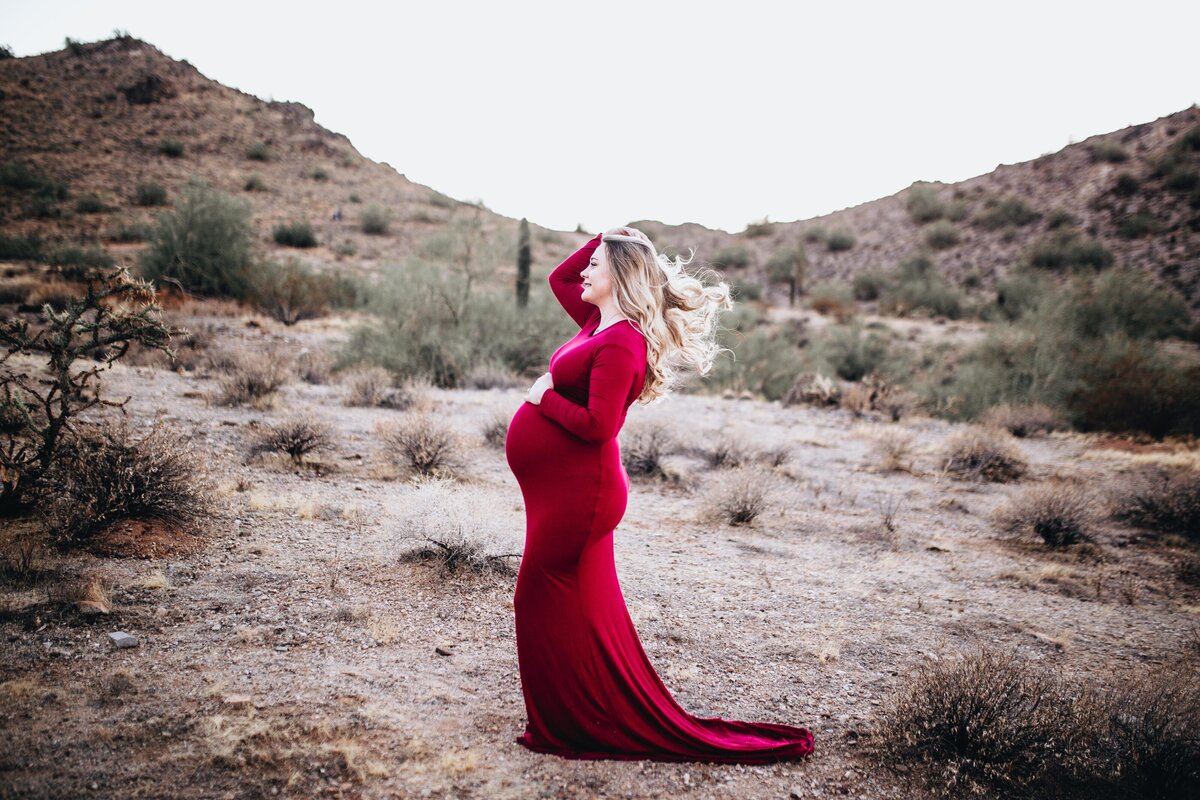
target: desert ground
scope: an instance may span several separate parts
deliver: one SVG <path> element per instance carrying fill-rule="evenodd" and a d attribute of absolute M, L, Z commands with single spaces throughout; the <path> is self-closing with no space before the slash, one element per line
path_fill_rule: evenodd
<path fill-rule="evenodd" d="M 1030 472 L 1009 484 L 959 480 L 943 470 L 945 440 L 964 426 L 920 416 L 893 422 L 848 412 L 713 395 L 677 394 L 658 406 L 631 408 L 625 432 L 659 421 L 673 430 L 680 447 L 663 460 L 670 478 L 637 478 L 614 542 L 621 587 L 647 653 L 680 704 L 695 715 L 805 725 L 815 734 L 815 753 L 805 761 L 753 766 L 642 761 L 574 761 L 530 752 L 513 742 L 525 723 L 515 646 L 512 597 L 525 528 L 521 496 L 501 450 L 481 434 L 487 419 L 516 412 L 526 389 L 426 390 L 424 403 L 463 436 L 463 465 L 455 478 L 417 480 L 389 461 L 376 426 L 409 412 L 345 406 L 343 385 L 291 380 L 265 408 L 217 404 L 218 373 L 119 363 L 103 374 L 105 397 L 122 399 L 135 431 L 157 420 L 187 433 L 207 460 L 217 511 L 203 540 L 171 548 L 171 533 L 127 524 L 110 539 L 137 543 L 135 556 L 38 550 L 23 582 L 5 578 L 2 611 L 0 797 L 732 798 L 921 798 L 903 769 L 886 770 L 863 754 L 864 746 L 890 735 L 875 714 L 920 665 L 991 645 L 1088 681 L 1112 681 L 1198 648 L 1199 592 L 1174 576 L 1181 553 L 1117 523 L 1099 521 L 1091 548 L 1055 551 L 1032 539 L 1002 536 L 989 515 L 1026 486 L 1057 477 L 1080 479 L 1102 499 L 1130 468 L 1146 460 L 1195 461 L 1196 451 L 1064 432 L 1016 441 Z M 748 525 L 728 525 L 708 513 L 733 473 L 708 465 L 703 454 L 722 433 L 787 457 L 755 474 L 767 489 L 765 509 Z M 215 345 L 232 352 L 275 346 L 284 356 L 334 348 L 347 332 L 347 321 L 328 318 L 285 327 L 263 317 L 215 317 Z M 247 455 L 252 430 L 304 410 L 331 423 L 337 447 L 298 469 L 286 458 Z M 433 564 L 401 557 L 424 537 L 473 541 L 510 570 L 444 574 Z M 68 588 L 93 580 L 104 586 L 109 613 L 84 613 Z M 30 520 L 3 528 L 5 553 L 39 541 L 38 524 Z M 911 438 L 898 463 L 886 465 L 879 444 L 895 436 Z M 137 646 L 118 648 L 109 633 L 135 635 Z"/>

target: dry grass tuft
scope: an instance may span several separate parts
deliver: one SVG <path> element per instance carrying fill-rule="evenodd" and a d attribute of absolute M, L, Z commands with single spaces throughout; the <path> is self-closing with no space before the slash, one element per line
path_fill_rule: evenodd
<path fill-rule="evenodd" d="M 678 447 L 676 438 L 667 424 L 656 420 L 634 422 L 623 427 L 619 436 L 623 465 L 628 475 L 633 476 L 667 479 L 670 473 L 663 462 L 665 458 L 676 451 Z"/>
<path fill-rule="evenodd" d="M 255 438 L 250 447 L 250 457 L 263 453 L 279 453 L 288 455 L 296 466 L 303 466 L 305 456 L 320 452 L 327 452 L 334 449 L 331 424 L 326 421 L 318 419 L 308 413 L 301 413 L 276 424 L 267 425 L 256 432 Z"/>
<path fill-rule="evenodd" d="M 719 482 L 706 498 L 702 516 L 735 526 L 750 525 L 769 508 L 771 495 L 778 486 L 774 472 L 759 465 L 749 465 L 734 468 L 720 473 Z"/>
<path fill-rule="evenodd" d="M 1154 466 L 1147 466 L 1135 472 L 1126 480 L 1121 481 L 1120 486 L 1111 496 L 1112 515 L 1116 518 L 1155 532 L 1181 535 L 1195 542 L 1200 542 L 1200 472 L 1189 468 Z"/>
<path fill-rule="evenodd" d="M 1022 405 L 1015 405 L 1007 403 L 1002 403 L 989 408 L 980 419 L 981 424 L 1004 430 L 1017 437 L 1029 437 L 1061 430 L 1067 427 L 1064 421 L 1058 413 L 1047 405 L 1037 403 Z"/>
<path fill-rule="evenodd" d="M 270 408 L 277 390 L 288 383 L 292 376 L 290 369 L 279 357 L 269 353 L 253 351 L 230 356 L 222 365 L 223 373 L 217 378 L 220 389 L 217 402 L 224 405 L 247 405 L 260 409 Z"/>
<path fill-rule="evenodd" d="M 416 490 L 406 503 L 407 515 L 396 539 L 416 543 L 400 552 L 399 559 L 405 562 L 423 562 L 433 564 L 442 577 L 461 575 L 496 575 L 510 577 L 517 572 L 513 560 L 520 557 L 520 553 L 501 553 L 499 543 L 504 520 L 496 518 L 491 500 L 477 491 L 465 489 L 445 479 L 424 479 L 418 481 Z"/>
<path fill-rule="evenodd" d="M 905 429 L 888 426 L 878 430 L 873 437 L 872 446 L 873 453 L 878 462 L 879 469 L 886 472 L 896 472 L 900 471 L 915 474 L 913 466 L 914 458 L 913 451 L 914 435 Z"/>
<path fill-rule="evenodd" d="M 1093 492 L 1080 482 L 1072 480 L 1052 480 L 1029 487 L 1009 499 L 1006 505 L 997 510 L 994 521 L 1007 533 L 1017 535 L 1036 534 L 1050 547 L 1062 547 L 1094 540 L 1091 529 L 1095 521 L 1094 509 L 1096 500 Z"/>
<path fill-rule="evenodd" d="M 506 443 L 509 424 L 511 420 L 511 416 L 508 412 L 496 411 L 487 419 L 482 428 L 481 434 L 485 444 L 502 450 Z"/>
<path fill-rule="evenodd" d="M 376 430 L 384 441 L 387 449 L 387 456 L 392 463 L 419 476 L 442 477 L 456 477 L 464 465 L 463 449 L 465 444 L 457 433 L 438 418 L 426 412 L 411 412 L 400 420 L 377 423 Z"/>
<path fill-rule="evenodd" d="M 973 425 L 949 437 L 946 447 L 947 455 L 945 463 L 945 470 L 955 476 L 963 479 L 996 482 L 1005 482 L 1017 479 L 1027 471 L 1027 464 L 1010 435 L 980 425 Z"/>

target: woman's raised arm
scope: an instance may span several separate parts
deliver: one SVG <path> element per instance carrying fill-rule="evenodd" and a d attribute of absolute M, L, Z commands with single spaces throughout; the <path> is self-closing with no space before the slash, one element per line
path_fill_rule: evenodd
<path fill-rule="evenodd" d="M 593 253 L 600 243 L 602 234 L 598 234 L 569 256 L 550 273 L 548 280 L 552 291 L 559 302 L 576 323 L 582 328 L 598 307 L 581 299 L 583 291 L 583 279 L 580 273 L 588 264 Z"/>

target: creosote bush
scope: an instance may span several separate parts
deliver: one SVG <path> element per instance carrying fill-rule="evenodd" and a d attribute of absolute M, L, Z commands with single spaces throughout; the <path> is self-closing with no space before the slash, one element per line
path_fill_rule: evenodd
<path fill-rule="evenodd" d="M 346 389 L 343 404 L 352 407 L 385 408 L 400 410 L 428 410 L 432 404 L 429 391 L 432 387 L 428 381 L 410 377 L 402 380 L 395 373 L 382 367 L 363 365 L 346 370 L 341 374 L 340 379 Z"/>
<path fill-rule="evenodd" d="M 624 426 L 619 434 L 619 442 L 623 465 L 628 475 L 643 477 L 667 478 L 668 474 L 663 460 L 677 449 L 677 441 L 671 430 L 665 423 L 658 421 L 637 421 Z"/>
<path fill-rule="evenodd" d="M 512 577 L 516 572 L 516 561 L 521 554 L 498 552 L 500 539 L 498 530 L 505 522 L 490 505 L 491 499 L 476 489 L 463 487 L 448 479 L 420 477 L 414 480 L 415 488 L 405 501 L 405 518 L 395 539 L 399 542 L 412 542 L 416 544 L 400 550 L 397 558 L 402 562 L 424 562 L 435 566 L 440 577 L 477 578 L 487 576 Z"/>
<path fill-rule="evenodd" d="M 315 233 L 310 223 L 304 222 L 294 222 L 275 226 L 273 230 L 273 238 L 276 243 L 281 245 L 298 248 L 312 248 L 318 244 Z"/>
<path fill-rule="evenodd" d="M 1000 527 L 1009 534 L 1038 536 L 1047 546 L 1057 548 L 1092 541 L 1091 527 L 1094 523 L 1095 498 L 1089 489 L 1077 481 L 1063 480 L 1051 480 L 1028 487 L 1009 499 L 1006 505 L 998 509 L 995 518 Z"/>
<path fill-rule="evenodd" d="M 1043 403 L 1020 404 L 1000 403 L 988 409 L 980 419 L 981 424 L 1006 430 L 1015 437 L 1025 438 L 1060 430 L 1066 426 L 1059 413 Z"/>
<path fill-rule="evenodd" d="M 333 450 L 332 429 L 331 424 L 307 414 L 299 414 L 277 423 L 266 425 L 256 433 L 249 452 L 252 456 L 264 453 L 280 453 L 288 455 L 296 466 L 303 466 L 305 457 L 314 453 L 327 452 Z"/>
<path fill-rule="evenodd" d="M 184 432 L 169 432 L 158 422 L 142 439 L 133 439 L 124 418 L 119 426 L 108 423 L 83 425 L 71 438 L 68 452 L 44 477 L 51 501 L 43 510 L 53 534 L 62 544 L 81 544 L 119 520 L 155 520 L 189 533 L 202 533 L 207 518 L 213 513 L 207 467 L 195 448 L 193 437 Z"/>
<path fill-rule="evenodd" d="M 360 217 L 360 223 L 362 232 L 371 235 L 383 235 L 388 232 L 390 223 L 390 212 L 382 206 L 377 204 L 371 204 L 362 210 Z"/>
<path fill-rule="evenodd" d="M 511 420 L 511 416 L 508 412 L 496 411 L 484 423 L 481 430 L 481 434 L 485 443 L 495 448 L 504 449 L 506 442 L 509 424 Z"/>
<path fill-rule="evenodd" d="M 950 437 L 946 445 L 946 455 L 945 470 L 959 478 L 995 482 L 1005 482 L 1017 479 L 1026 472 L 1027 465 L 1011 437 L 1000 431 L 977 425 L 972 425 Z"/>
<path fill-rule="evenodd" d="M 458 434 L 434 415 L 424 411 L 410 412 L 402 420 L 377 423 L 376 430 L 385 443 L 387 456 L 394 464 L 421 476 L 454 478 L 464 466 L 463 453 L 463 442 Z"/>
<path fill-rule="evenodd" d="M 770 505 L 770 497 L 776 486 L 773 473 L 768 469 L 755 465 L 738 467 L 719 473 L 718 483 L 707 498 L 706 516 L 717 519 L 730 526 L 743 526 L 752 524 Z"/>
<path fill-rule="evenodd" d="M 1114 517 L 1152 531 L 1181 535 L 1200 543 L 1200 472 L 1190 468 L 1153 465 L 1139 469 L 1122 481 L 1111 499 Z"/>
<path fill-rule="evenodd" d="M 232 354 L 223 374 L 217 378 L 220 390 L 217 400 L 222 405 L 248 405 L 258 408 L 269 407 L 276 391 L 289 382 L 292 376 L 289 369 L 277 355 L 256 350 Z"/>

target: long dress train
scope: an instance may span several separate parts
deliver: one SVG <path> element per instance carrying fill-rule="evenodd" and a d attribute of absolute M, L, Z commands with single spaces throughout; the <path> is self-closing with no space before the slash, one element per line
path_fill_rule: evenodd
<path fill-rule="evenodd" d="M 528 718 L 526 731 L 514 741 L 532 750 L 576 759 L 603 759 L 763 763 L 809 756 L 814 740 L 807 728 L 692 716 L 676 702 L 655 671 L 643 649 L 621 591 L 614 562 L 613 531 L 625 513 L 630 485 L 616 438 L 630 406 L 642 391 L 646 364 L 645 340 L 632 320 L 621 320 L 599 331 L 600 309 L 582 299 L 582 270 L 601 241 L 598 235 L 562 262 L 548 279 L 556 297 L 582 329 L 553 353 L 549 367 L 555 383 L 538 404 L 523 402 L 512 418 L 506 440 L 506 458 L 523 494 L 527 522 L 525 547 L 513 596 L 520 677 Z"/>

